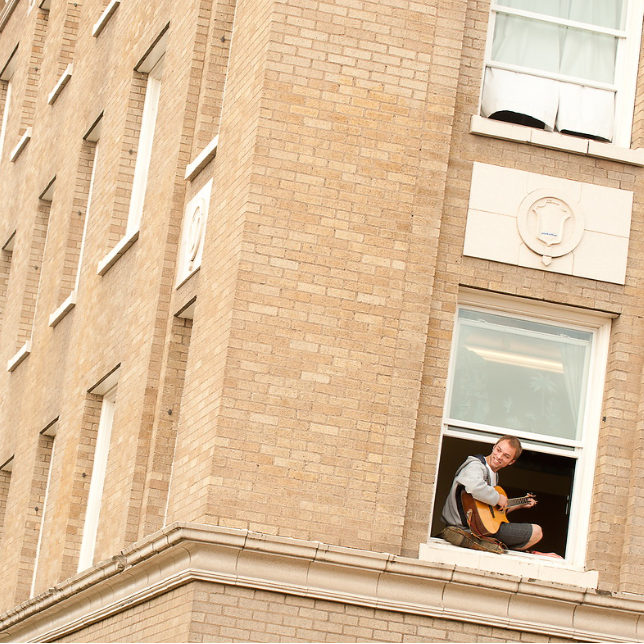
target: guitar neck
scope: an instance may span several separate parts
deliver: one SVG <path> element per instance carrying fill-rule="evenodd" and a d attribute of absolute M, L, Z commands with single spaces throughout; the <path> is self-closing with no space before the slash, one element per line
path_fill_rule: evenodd
<path fill-rule="evenodd" d="M 507 506 L 508 508 L 515 507 L 523 505 L 526 505 L 531 497 L 529 496 L 523 496 L 525 497 L 520 497 L 509 499 L 508 500 Z"/>

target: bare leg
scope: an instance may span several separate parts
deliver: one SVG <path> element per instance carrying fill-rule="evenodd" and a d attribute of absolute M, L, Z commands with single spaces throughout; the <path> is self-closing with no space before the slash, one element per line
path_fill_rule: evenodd
<path fill-rule="evenodd" d="M 543 536 L 542 530 L 540 526 L 532 523 L 532 534 L 530 539 L 524 547 L 520 548 L 516 548 L 516 550 L 520 550 L 524 551 L 529 549 L 541 540 Z"/>

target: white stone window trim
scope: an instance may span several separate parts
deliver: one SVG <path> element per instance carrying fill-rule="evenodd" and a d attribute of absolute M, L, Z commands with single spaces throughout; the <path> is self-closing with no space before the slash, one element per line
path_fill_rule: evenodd
<path fill-rule="evenodd" d="M 137 240 L 139 236 L 139 231 L 136 230 L 123 237 L 104 259 L 99 262 L 97 270 L 97 274 L 100 276 L 104 276 L 108 271 L 118 260 Z"/>
<path fill-rule="evenodd" d="M 127 235 L 131 235 L 133 231 L 138 230 L 142 216 L 147 188 L 148 179 L 153 147 L 161 88 L 161 76 L 163 68 L 163 58 L 161 57 L 149 71 L 143 108 L 141 128 L 138 144 L 127 225 Z"/>
<path fill-rule="evenodd" d="M 419 559 L 449 566 L 458 566 L 489 573 L 515 575 L 548 583 L 563 584 L 583 588 L 594 589 L 598 588 L 599 576 L 598 571 L 586 570 L 582 567 L 573 566 L 564 561 L 540 555 L 536 555 L 509 550 L 502 555 L 457 547 L 439 538 L 431 538 L 425 543 L 420 544 Z"/>
<path fill-rule="evenodd" d="M 186 168 L 185 177 L 186 181 L 193 181 L 195 178 L 208 163 L 216 156 L 218 145 L 219 135 L 216 135 L 206 146 Z"/>
<path fill-rule="evenodd" d="M 147 84 L 143 109 L 141 129 L 136 160 L 127 222 L 125 235 L 98 265 L 97 274 L 103 277 L 122 255 L 137 241 L 144 205 L 154 141 L 158 108 L 161 90 L 161 77 L 164 65 L 164 58 L 168 35 L 167 26 L 162 33 L 135 68 L 136 71 L 148 74 Z"/>
<path fill-rule="evenodd" d="M 25 342 L 21 348 L 17 352 L 7 363 L 7 371 L 12 372 L 29 356 L 32 350 L 32 341 L 30 340 Z"/>
<path fill-rule="evenodd" d="M 96 119 L 83 139 L 96 143 L 87 203 L 79 256 L 74 290 L 69 295 L 63 303 L 50 315 L 49 322 L 49 326 L 53 328 L 74 308 L 77 302 L 81 271 L 86 239 L 94 186 L 98 155 L 98 144 L 102 127 L 102 123 L 103 113 Z"/>
<path fill-rule="evenodd" d="M 639 167 L 644 167 L 644 148 L 631 149 L 608 143 L 577 137 L 556 132 L 549 132 L 536 128 L 494 120 L 478 115 L 472 115 L 470 123 L 470 133 L 477 135 L 511 141 L 551 149 L 564 151 L 595 158 L 605 159 Z"/>
<path fill-rule="evenodd" d="M 83 532 L 79 556 L 78 567 L 79 572 L 92 566 L 94 555 L 107 468 L 118 386 L 119 369 L 117 369 L 89 391 L 102 397 L 101 412 L 97 434 L 92 471 L 85 515 L 83 525 Z"/>
<path fill-rule="evenodd" d="M 504 315 L 535 319 L 542 322 L 579 328 L 594 334 L 589 367 L 584 414 L 584 441 L 575 447 L 579 450 L 571 507 L 567 545 L 568 556 L 560 565 L 573 572 L 585 570 L 588 538 L 590 523 L 593 485 L 610 336 L 611 322 L 617 315 L 601 311 L 587 311 L 567 306 L 463 287 L 459 293 L 459 300 L 455 316 L 455 328 L 460 308 L 475 309 Z M 485 440 L 484 433 L 490 431 L 489 427 L 461 421 L 456 422 L 449 417 L 450 394 L 453 384 L 457 334 L 454 333 L 446 392 L 441 437 L 472 438 L 471 429 L 480 431 L 479 440 Z M 545 453 L 571 455 L 564 450 L 559 450 L 554 444 L 548 448 L 539 448 Z M 529 446 L 529 436 L 519 431 L 513 431 L 524 443 L 525 447 Z M 436 499 L 436 480 L 432 496 L 436 503 L 442 503 L 443 499 Z M 455 559 L 461 556 L 461 548 L 455 550 Z M 526 557 L 525 553 L 515 553 L 519 557 Z M 430 534 L 427 543 L 433 542 Z M 566 441 L 557 441 L 562 444 Z"/>
<path fill-rule="evenodd" d="M 45 491 L 45 495 L 43 501 L 40 527 L 36 549 L 34 568 L 30 593 L 30 597 L 34 596 L 40 555 L 47 512 L 53 465 L 56 447 L 55 439 L 52 443 L 52 447 Z M 39 434 L 55 438 L 57 434 L 59 417 L 57 417 L 47 425 Z"/>
<path fill-rule="evenodd" d="M 56 101 L 60 95 L 62 91 L 72 77 L 73 69 L 73 63 L 69 63 L 65 70 L 50 93 L 48 97 L 48 104 L 53 105 Z"/>
<path fill-rule="evenodd" d="M 121 0 L 111 0 L 101 15 L 99 19 L 94 25 L 92 31 L 92 37 L 98 37 L 119 6 Z"/>
<path fill-rule="evenodd" d="M 62 304 L 57 308 L 55 312 L 50 315 L 49 320 L 49 326 L 53 328 L 74 308 L 77 302 L 77 291 L 74 289 Z"/>
<path fill-rule="evenodd" d="M 615 122 L 615 133 L 613 139 L 613 145 L 629 150 L 632 130 L 634 108 L 637 88 L 637 80 L 644 8 L 644 0 L 627 0 L 628 4 L 624 22 L 624 34 L 614 34 L 623 36 L 615 63 L 616 91 Z M 481 102 L 485 81 L 485 73 L 488 67 L 503 68 L 507 66 L 492 61 L 492 45 L 494 33 L 496 10 L 508 11 L 508 8 L 493 1 L 491 6 L 481 86 L 481 93 L 479 97 L 479 114 L 481 109 Z M 525 12 L 518 10 L 509 10 L 519 15 Z M 535 76 L 541 75 L 535 72 Z M 528 126 L 517 126 L 523 128 Z"/>
<path fill-rule="evenodd" d="M 7 371 L 12 372 L 29 356 L 32 350 L 32 338 L 24 343 L 18 351 L 7 363 Z M 39 196 L 39 200 L 51 202 L 53 198 L 56 175 L 48 183 Z M 15 231 L 3 248 L 9 250 L 13 250 Z M 40 290 L 40 282 L 42 278 L 42 268 L 41 268 L 36 295 L 35 308 L 37 309 Z M 45 257 L 48 235 L 45 236 L 45 247 L 43 251 L 43 258 Z M 31 333 L 33 338 L 33 326 L 35 323 L 35 313 L 32 325 Z"/>
<path fill-rule="evenodd" d="M 17 44 L 11 55 L 5 64 L 0 74 L 0 80 L 1 80 L 7 83 L 6 93 L 2 120 L 0 123 L 0 162 L 1 162 L 6 136 L 8 120 L 11 106 L 12 88 L 12 80 L 16 64 L 16 53 L 18 48 Z"/>
<path fill-rule="evenodd" d="M 3 113 L 3 117 L 0 126 L 0 162 L 1 160 L 4 147 L 4 143 L 6 138 L 6 134 L 8 119 L 10 109 L 12 89 L 12 84 L 10 80 L 8 80 L 7 83 L 6 95 Z"/>
<path fill-rule="evenodd" d="M 32 127 L 28 127 L 11 153 L 10 158 L 10 162 L 15 162 L 24 150 L 28 144 L 32 137 Z"/>

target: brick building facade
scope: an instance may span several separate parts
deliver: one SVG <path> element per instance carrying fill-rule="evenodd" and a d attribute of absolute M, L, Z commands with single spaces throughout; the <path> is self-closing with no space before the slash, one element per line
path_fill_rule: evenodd
<path fill-rule="evenodd" d="M 586 1 L 564 13 L 521 0 L 180 0 L 0 0 L 0 641 L 631 641 L 644 639 L 642 430 L 644 321 L 644 67 L 640 60 L 643 0 Z M 526 452 L 502 479 L 509 492 L 535 491 L 541 502 L 533 515 L 547 533 L 541 549 L 561 556 L 479 553 L 454 547 L 439 538 L 441 504 L 457 464 L 507 432 L 521 436 Z M 516 35 L 539 60 L 522 59 Z M 557 68 L 549 59 L 557 41 Z"/>

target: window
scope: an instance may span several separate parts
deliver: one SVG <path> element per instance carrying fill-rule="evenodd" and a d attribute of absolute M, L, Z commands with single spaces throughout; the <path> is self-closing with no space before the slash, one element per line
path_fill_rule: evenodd
<path fill-rule="evenodd" d="M 14 458 L 12 455 L 10 459 L 0 466 L 0 541 L 1 543 L 4 533 L 5 520 L 8 502 L 9 491 L 11 480 L 11 475 L 13 467 L 13 462 Z"/>
<path fill-rule="evenodd" d="M 7 365 L 7 370 L 11 372 L 30 354 L 43 269 L 48 235 L 49 222 L 56 176 L 54 177 L 39 196 L 29 255 L 29 263 L 27 269 L 18 331 L 17 352 Z"/>
<path fill-rule="evenodd" d="M 498 0 L 493 3 L 481 107 L 483 116 L 616 143 L 629 148 L 642 22 L 642 0 Z"/>
<path fill-rule="evenodd" d="M 50 315 L 49 326 L 54 327 L 74 308 L 79 287 L 84 250 L 95 179 L 98 144 L 102 128 L 102 112 L 85 136 L 82 143 L 78 167 L 72 212 L 70 217 L 64 263 L 57 309 Z"/>
<path fill-rule="evenodd" d="M 14 230 L 0 250 L 0 331 L 2 328 L 7 298 L 8 286 L 11 269 L 12 257 L 16 231 Z"/>
<path fill-rule="evenodd" d="M 139 229 L 144 203 L 152 152 L 158 107 L 161 88 L 161 80 L 164 59 L 162 56 L 148 72 L 138 149 L 134 173 L 130 206 L 128 215 L 126 235 L 130 235 Z"/>
<path fill-rule="evenodd" d="M 52 481 L 52 465 L 55 453 L 55 437 L 57 433 L 58 417 L 41 431 L 38 444 L 32 489 L 34 505 L 34 515 L 32 523 L 37 530 L 37 538 L 30 592 L 29 596 L 33 597 L 36 593 L 36 589 L 38 573 L 38 567 L 48 510 L 50 492 Z"/>
<path fill-rule="evenodd" d="M 126 190 L 131 190 L 127 211 L 118 212 L 118 222 L 114 220 L 112 228 L 119 234 L 120 239 L 108 254 L 99 263 L 97 273 L 103 276 L 134 243 L 138 238 L 148 183 L 161 89 L 161 80 L 164 66 L 165 52 L 169 34 L 168 24 L 141 60 L 136 66 L 130 97 L 130 106 L 128 110 L 128 133 L 126 137 L 127 144 L 132 146 L 122 158 L 122 175 L 128 179 Z M 133 173 L 131 169 L 131 154 L 136 154 Z M 141 102 L 142 93 L 144 97 Z"/>
<path fill-rule="evenodd" d="M 11 104 L 12 86 L 12 78 L 15 70 L 16 58 L 15 54 L 17 50 L 17 46 L 4 68 L 0 73 L 0 108 L 1 112 L 0 121 L 0 162 L 1 164 L 5 139 L 6 139 L 7 126 Z"/>
<path fill-rule="evenodd" d="M 538 523 L 544 528 L 544 539 L 538 549 L 556 552 L 576 566 L 584 564 L 589 517 L 590 498 L 599 424 L 610 320 L 605 317 L 531 302 L 519 302 L 509 298 L 464 291 L 457 313 L 443 426 L 442 448 L 432 534 L 440 533 L 440 512 L 455 471 L 469 454 L 488 454 L 491 446 L 502 434 L 517 434 L 524 446 L 524 453 L 514 466 L 502 471 L 501 484 L 512 497 L 534 491 L 540 502 L 536 509 L 517 511 L 514 520 Z"/>
<path fill-rule="evenodd" d="M 116 402 L 118 371 L 115 371 L 90 392 L 102 396 L 100 418 L 96 438 L 91 477 L 79 557 L 78 571 L 91 567 L 93 563 L 99 524 L 99 520 L 107 469 L 113 421 Z"/>

